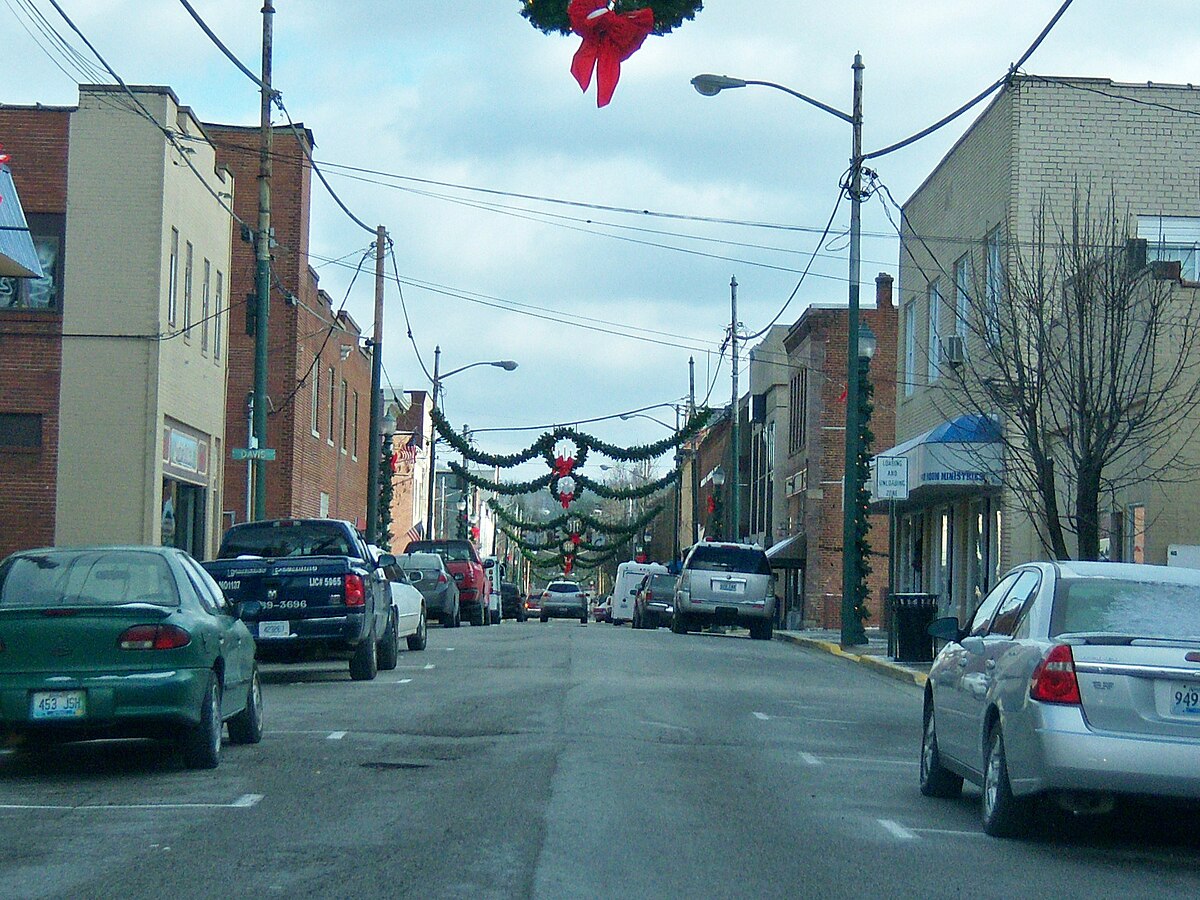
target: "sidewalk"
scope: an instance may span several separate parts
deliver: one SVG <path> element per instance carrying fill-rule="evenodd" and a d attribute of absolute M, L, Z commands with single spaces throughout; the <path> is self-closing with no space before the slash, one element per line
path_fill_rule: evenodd
<path fill-rule="evenodd" d="M 888 676 L 922 687 L 926 684 L 930 663 L 918 663 L 898 662 L 887 655 L 888 643 L 887 633 L 876 628 L 867 628 L 868 645 L 842 650 L 840 646 L 840 632 L 836 630 L 824 630 L 816 629 L 800 631 L 775 630 L 774 635 L 776 640 L 817 649 L 874 669 Z"/>

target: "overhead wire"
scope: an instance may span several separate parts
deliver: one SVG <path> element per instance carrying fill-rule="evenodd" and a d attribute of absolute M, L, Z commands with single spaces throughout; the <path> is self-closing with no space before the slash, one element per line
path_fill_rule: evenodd
<path fill-rule="evenodd" d="M 391 259 L 394 275 L 401 303 L 401 307 L 405 322 L 407 336 L 411 343 L 417 360 L 428 381 L 433 384 L 434 380 L 423 360 L 421 353 L 413 332 L 406 302 L 404 297 L 403 286 L 398 270 L 398 266 L 395 253 L 394 242 L 389 240 L 389 254 Z"/>

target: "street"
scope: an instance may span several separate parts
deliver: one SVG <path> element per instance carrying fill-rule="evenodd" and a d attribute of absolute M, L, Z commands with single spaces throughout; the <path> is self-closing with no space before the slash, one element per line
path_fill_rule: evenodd
<path fill-rule="evenodd" d="M 258 746 L 225 745 L 218 770 L 191 772 L 160 745 L 115 742 L 63 747 L 40 756 L 7 751 L 0 757 L 0 894 L 6 897 L 438 897 L 507 898 L 1068 896 L 1179 897 L 1200 894 L 1200 816 L 1154 808 L 1099 822 L 1060 821 L 1028 843 L 987 839 L 979 825 L 979 792 L 970 786 L 956 802 L 923 798 L 917 788 L 921 690 L 820 652 L 733 634 L 684 635 L 564 621 L 430 630 L 427 651 L 402 653 L 399 668 L 366 683 L 351 683 L 344 663 L 265 666 L 266 736 Z"/>

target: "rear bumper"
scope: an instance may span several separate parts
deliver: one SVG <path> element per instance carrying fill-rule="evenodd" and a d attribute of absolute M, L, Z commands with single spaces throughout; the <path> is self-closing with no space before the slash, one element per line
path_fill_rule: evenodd
<path fill-rule="evenodd" d="M 198 721 L 211 670 L 206 668 L 139 672 L 110 672 L 75 676 L 53 673 L 9 675 L 0 680 L 0 731 L 52 733 L 63 737 L 150 736 Z M 31 720 L 31 696 L 34 691 L 55 691 L 80 690 L 85 692 L 85 715 L 79 719 Z"/>
<path fill-rule="evenodd" d="M 677 601 L 678 612 L 693 620 L 703 620 L 720 625 L 746 625 L 774 619 L 775 603 L 773 596 L 768 598 L 760 604 L 717 602 L 679 597 Z"/>
<path fill-rule="evenodd" d="M 1014 793 L 1026 794 L 1049 790 L 1079 790 L 1200 799 L 1200 769 L 1195 765 L 1200 753 L 1200 741 L 1177 738 L 1151 738 L 1093 731 L 1087 724 L 1078 708 L 1043 705 L 1038 708 L 1038 722 L 1031 745 L 1031 758 L 1026 766 L 1018 759 L 1009 764 Z"/>
<path fill-rule="evenodd" d="M 257 622 L 245 622 L 255 637 L 259 658 L 285 656 L 296 651 L 323 651 L 331 653 L 351 652 L 367 638 L 369 633 L 369 618 L 365 610 L 338 616 L 288 620 L 290 633 L 287 637 L 262 637 L 260 627 L 264 622 L 277 620 L 261 620 Z"/>
<path fill-rule="evenodd" d="M 579 606 L 561 606 L 543 605 L 540 611 L 541 617 L 556 618 L 583 618 L 587 616 L 586 608 Z"/>

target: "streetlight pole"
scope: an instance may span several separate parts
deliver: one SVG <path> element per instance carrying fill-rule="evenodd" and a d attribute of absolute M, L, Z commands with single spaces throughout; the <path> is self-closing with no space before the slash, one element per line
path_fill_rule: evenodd
<path fill-rule="evenodd" d="M 383 448 L 382 418 L 383 414 L 382 375 L 384 255 L 386 250 L 387 233 L 383 225 L 378 225 L 376 233 L 375 248 L 376 264 L 375 317 L 372 342 L 371 401 L 369 423 L 368 484 L 366 537 L 368 543 L 375 543 L 378 529 L 380 480 L 380 471 Z"/>
<path fill-rule="evenodd" d="M 740 417 L 738 381 L 738 348 L 737 283 L 734 276 L 730 282 L 731 296 L 731 332 L 732 386 L 731 421 L 730 437 L 731 445 L 731 526 L 729 532 L 731 540 L 738 541 L 740 536 L 740 472 L 739 421 Z"/>
<path fill-rule="evenodd" d="M 862 184 L 862 98 L 864 65 L 860 54 L 856 52 L 853 65 L 853 105 L 851 115 L 787 87 L 771 82 L 708 74 L 699 75 L 692 79 L 693 86 L 702 95 L 713 96 L 725 89 L 757 85 L 774 88 L 816 107 L 850 124 L 852 128 L 852 149 L 848 186 L 851 204 L 847 346 L 846 354 L 847 386 L 844 474 L 843 481 L 843 563 L 841 621 L 841 646 L 865 645 L 867 639 L 857 612 L 855 596 L 863 575 L 854 538 L 854 518 L 857 493 L 857 468 L 859 423 L 858 370 L 859 296 Z"/>

